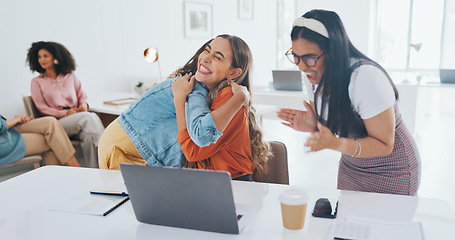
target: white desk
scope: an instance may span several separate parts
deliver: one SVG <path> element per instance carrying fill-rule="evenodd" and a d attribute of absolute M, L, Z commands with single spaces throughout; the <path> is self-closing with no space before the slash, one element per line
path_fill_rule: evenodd
<path fill-rule="evenodd" d="M 256 104 L 273 105 L 279 108 L 290 108 L 304 110 L 303 100 L 308 100 L 307 94 L 305 89 L 302 91 L 281 91 L 275 90 L 271 88 L 265 87 L 261 87 L 263 88 L 257 87 L 259 88 L 252 89 L 252 93 L 253 103 Z"/>
<path fill-rule="evenodd" d="M 283 185 L 233 181 L 234 198 L 238 201 L 242 202 L 257 198 L 261 198 L 261 206 L 250 224 L 238 235 L 222 234 L 144 224 L 138 222 L 135 218 L 130 201 L 123 205 L 105 217 L 51 211 L 47 210 L 62 201 L 90 190 L 97 186 L 114 181 L 122 183 L 120 171 L 114 171 L 83 168 L 76 168 L 57 166 L 45 166 L 6 181 L 0 184 L 0 191 L 3 195 L 0 206 L 0 239 L 107 239 L 111 240 L 120 239 L 267 239 L 325 239 L 334 220 L 315 218 L 311 217 L 310 213 L 316 199 L 323 196 L 317 196 L 318 189 L 306 188 L 310 195 L 310 202 L 307 214 L 307 218 L 304 230 L 292 231 L 282 228 L 280 207 L 277 197 L 280 192 L 291 186 Z M 455 217 L 447 204 L 441 200 L 388 195 L 350 192 L 341 192 L 350 196 L 354 195 L 357 202 L 351 203 L 360 207 L 370 208 L 371 201 L 381 202 L 376 211 L 386 210 L 401 218 L 422 221 L 427 239 L 445 239 L 449 236 L 455 236 Z M 415 210 L 409 211 L 408 204 L 418 202 Z M 325 196 L 331 197 L 337 197 L 339 191 L 334 191 Z M 367 211 L 366 214 L 376 214 Z"/>
<path fill-rule="evenodd" d="M 414 82 L 408 83 L 395 83 L 400 95 L 399 103 L 400 111 L 408 129 L 415 135 L 419 134 L 420 128 L 425 124 L 424 122 L 428 107 L 433 108 L 443 108 L 447 112 L 453 113 L 453 104 L 446 104 L 453 102 L 453 92 L 455 89 L 455 84 L 445 84 L 437 82 L 427 82 L 423 81 L 419 83 Z M 441 98 L 437 105 L 432 104 L 433 97 L 431 93 L 435 91 L 440 92 L 445 90 L 446 94 L 442 94 L 437 98 Z M 445 99 L 441 99 L 445 96 Z"/>

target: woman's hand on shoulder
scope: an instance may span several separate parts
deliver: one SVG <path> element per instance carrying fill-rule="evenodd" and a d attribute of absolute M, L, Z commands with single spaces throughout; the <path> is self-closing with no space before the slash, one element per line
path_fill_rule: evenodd
<path fill-rule="evenodd" d="M 306 109 L 306 111 L 285 108 L 281 109 L 277 112 L 277 117 L 284 121 L 282 124 L 289 127 L 299 131 L 306 132 L 313 132 L 316 128 L 317 121 L 316 119 L 316 115 L 310 104 L 304 101 L 304 106 Z"/>
<path fill-rule="evenodd" d="M 193 90 L 194 85 L 195 81 L 195 77 L 190 73 L 179 77 L 172 83 L 172 92 L 174 96 L 174 101 L 181 101 L 185 102 L 187 97 Z"/>
<path fill-rule="evenodd" d="M 234 82 L 231 82 L 231 88 L 234 96 L 235 96 L 239 97 L 243 99 L 243 105 L 247 107 L 250 99 L 250 93 L 246 87 L 238 84 Z"/>

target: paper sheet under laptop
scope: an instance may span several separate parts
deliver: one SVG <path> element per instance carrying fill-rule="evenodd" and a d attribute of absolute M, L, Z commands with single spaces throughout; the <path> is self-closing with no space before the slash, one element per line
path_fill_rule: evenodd
<path fill-rule="evenodd" d="M 96 194 L 90 194 L 90 192 L 83 192 L 71 198 L 65 200 L 51 207 L 50 210 L 56 211 L 73 213 L 91 215 L 95 215 L 104 216 L 108 214 L 114 210 L 128 200 L 127 196 L 102 195 Z M 90 191 L 105 192 L 126 192 L 126 188 L 123 183 L 123 179 L 120 175 L 119 177 L 115 178 L 104 184 L 95 187 Z"/>
<path fill-rule="evenodd" d="M 91 194 L 88 192 L 84 192 L 74 197 L 61 202 L 50 208 L 50 210 L 64 212 L 80 214 L 105 216 L 110 213 L 129 199 L 127 196 L 117 196 L 97 195 Z"/>

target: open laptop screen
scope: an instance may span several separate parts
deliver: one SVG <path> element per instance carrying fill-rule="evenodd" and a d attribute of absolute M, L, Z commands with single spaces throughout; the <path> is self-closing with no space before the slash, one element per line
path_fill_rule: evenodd
<path fill-rule="evenodd" d="M 440 69 L 440 82 L 443 83 L 450 83 L 455 84 L 455 69 Z"/>
<path fill-rule="evenodd" d="M 275 90 L 294 91 L 302 91 L 302 78 L 301 71 L 297 70 L 272 70 L 273 80 L 273 87 Z"/>

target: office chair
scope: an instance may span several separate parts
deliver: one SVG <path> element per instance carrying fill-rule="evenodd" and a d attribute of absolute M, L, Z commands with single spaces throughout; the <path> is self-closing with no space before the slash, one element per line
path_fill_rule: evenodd
<path fill-rule="evenodd" d="M 27 156 L 18 161 L 2 166 L 0 166 L 0 168 L 6 168 L 14 165 L 27 164 L 33 164 L 34 168 L 35 169 L 40 167 L 41 166 L 41 162 L 43 159 L 44 158 L 40 155 L 29 155 L 31 156 Z"/>
<path fill-rule="evenodd" d="M 23 98 L 24 105 L 26 112 L 26 114 L 33 117 L 35 119 L 41 117 L 43 117 L 42 116 L 37 109 L 35 105 L 31 96 L 26 96 L 24 97 Z M 72 139 L 70 138 L 72 144 L 76 151 L 76 153 L 79 146 L 80 148 L 81 142 L 81 141 L 76 139 Z"/>
<path fill-rule="evenodd" d="M 254 181 L 261 182 L 271 183 L 284 184 L 288 185 L 289 183 L 288 161 L 287 158 L 287 149 L 284 143 L 277 141 L 271 141 L 269 142 L 271 149 L 274 156 L 268 161 L 268 169 L 267 173 L 264 173 L 261 179 L 255 177 Z"/>

